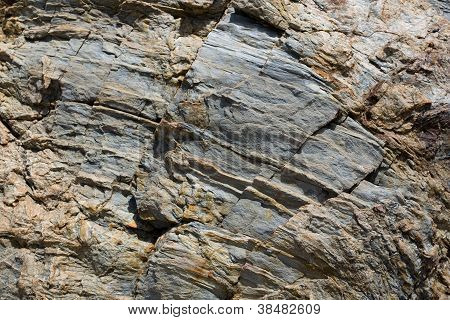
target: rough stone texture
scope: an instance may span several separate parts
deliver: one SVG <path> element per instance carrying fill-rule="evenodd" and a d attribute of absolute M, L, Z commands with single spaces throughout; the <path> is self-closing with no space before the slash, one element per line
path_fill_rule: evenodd
<path fill-rule="evenodd" d="M 448 299 L 450 292 L 449 239 L 449 151 L 449 1 L 331 0 L 25 0 L 0 2 L 0 299 L 30 299 Z"/>

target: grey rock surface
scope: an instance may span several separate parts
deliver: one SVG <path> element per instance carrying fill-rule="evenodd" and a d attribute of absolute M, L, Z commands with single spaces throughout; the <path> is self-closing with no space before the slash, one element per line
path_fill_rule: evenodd
<path fill-rule="evenodd" d="M 449 244 L 449 144 L 448 1 L 286 0 L 90 0 L 0 0 L 0 263 L 0 299 L 448 299 L 450 293 Z"/>

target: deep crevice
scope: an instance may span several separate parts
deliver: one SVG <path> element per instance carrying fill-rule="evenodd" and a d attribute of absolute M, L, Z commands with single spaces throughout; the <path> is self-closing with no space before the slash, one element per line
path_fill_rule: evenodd
<path fill-rule="evenodd" d="M 21 135 L 13 129 L 9 122 L 6 120 L 4 120 L 0 115 L 0 121 L 3 125 L 16 139 L 20 139 Z"/>

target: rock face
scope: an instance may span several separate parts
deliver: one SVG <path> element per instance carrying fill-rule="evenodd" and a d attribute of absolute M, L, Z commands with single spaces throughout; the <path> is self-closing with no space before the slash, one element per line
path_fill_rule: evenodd
<path fill-rule="evenodd" d="M 0 298 L 7 299 L 447 299 L 450 293 L 449 236 L 449 47 L 448 1 L 288 0 L 89 0 L 0 0 L 0 279 Z"/>

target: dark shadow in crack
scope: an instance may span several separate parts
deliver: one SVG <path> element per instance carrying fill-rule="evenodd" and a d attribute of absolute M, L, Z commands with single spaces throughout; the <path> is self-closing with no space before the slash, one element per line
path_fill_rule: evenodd
<path fill-rule="evenodd" d="M 134 213 L 133 220 L 135 224 L 134 226 L 127 226 L 127 233 L 133 234 L 137 236 L 139 240 L 152 243 L 156 243 L 159 238 L 170 230 L 173 226 L 165 228 L 155 228 L 146 221 L 140 218 L 139 214 L 137 212 L 137 204 L 136 199 L 134 196 L 129 200 L 128 207 L 129 212 Z"/>

